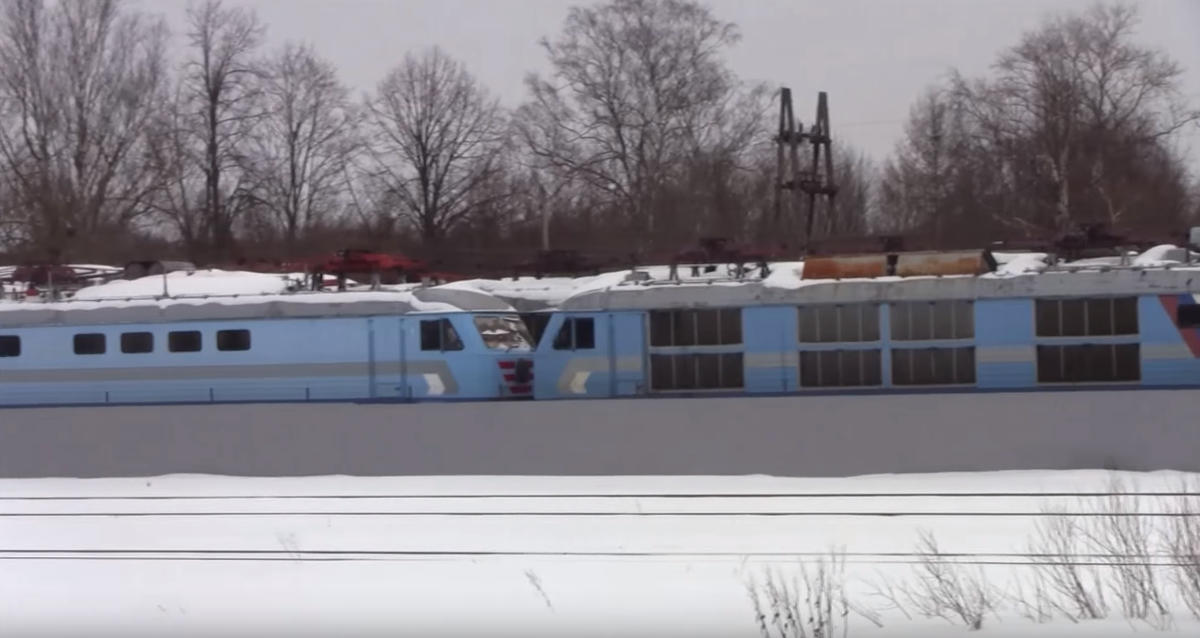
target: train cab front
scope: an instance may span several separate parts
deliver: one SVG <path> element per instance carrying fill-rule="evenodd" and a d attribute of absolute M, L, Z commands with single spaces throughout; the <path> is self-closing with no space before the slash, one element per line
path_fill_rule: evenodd
<path fill-rule="evenodd" d="M 533 338 L 521 317 L 517 315 L 475 315 L 474 320 L 480 335 L 490 352 L 496 355 L 496 371 L 499 381 L 499 398 L 508 399 L 533 399 L 534 367 L 533 351 L 535 346 Z"/>

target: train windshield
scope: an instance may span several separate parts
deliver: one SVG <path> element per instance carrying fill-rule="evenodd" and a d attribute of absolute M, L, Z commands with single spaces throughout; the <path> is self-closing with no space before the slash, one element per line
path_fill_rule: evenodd
<path fill-rule="evenodd" d="M 533 348 L 533 340 L 523 321 L 516 315 L 476 315 L 474 319 L 475 325 L 488 348 L 509 350 L 515 348 Z"/>

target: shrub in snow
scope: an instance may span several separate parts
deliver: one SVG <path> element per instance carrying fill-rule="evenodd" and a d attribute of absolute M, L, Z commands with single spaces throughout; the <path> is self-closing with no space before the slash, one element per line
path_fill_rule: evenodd
<path fill-rule="evenodd" d="M 915 554 L 919 563 L 914 569 L 916 579 L 914 583 L 906 583 L 898 588 L 907 606 L 923 616 L 961 622 L 972 630 L 981 630 L 986 615 L 995 612 L 1002 598 L 1001 593 L 987 579 L 981 567 L 970 568 L 947 559 L 939 550 L 936 539 L 931 532 L 922 529 Z"/>
<path fill-rule="evenodd" d="M 1081 561 L 1080 557 L 1089 553 L 1083 531 L 1082 519 L 1070 513 L 1065 506 L 1042 507 L 1042 517 L 1037 521 L 1034 534 L 1028 545 L 1029 556 L 1034 566 L 1033 573 L 1035 606 L 1056 612 L 1073 621 L 1106 618 L 1109 610 L 1104 595 L 1102 576 L 1096 566 Z M 1018 599 L 1024 605 L 1030 603 L 1022 593 Z"/>
<path fill-rule="evenodd" d="M 1156 535 L 1153 518 L 1142 514 L 1135 491 L 1130 493 L 1123 482 L 1115 476 L 1110 480 L 1106 495 L 1093 499 L 1088 518 L 1093 523 L 1085 528 L 1084 535 L 1101 559 L 1110 569 L 1110 584 L 1114 597 L 1120 602 L 1126 618 L 1146 621 L 1156 627 L 1164 628 L 1170 625 L 1170 611 L 1163 595 L 1159 577 L 1160 567 L 1155 564 Z"/>
<path fill-rule="evenodd" d="M 1179 496 L 1169 511 L 1172 517 L 1165 541 L 1165 549 L 1172 562 L 1172 579 L 1183 602 L 1196 619 L 1200 620 L 1200 496 L 1196 496 L 1200 482 L 1194 483 L 1185 479 L 1182 483 Z"/>
<path fill-rule="evenodd" d="M 858 607 L 850 603 L 845 590 L 844 552 L 834 549 L 829 556 L 818 558 L 814 567 L 802 560 L 800 564 L 800 576 L 789 581 L 776 571 L 770 569 L 762 586 L 753 581 L 749 586 L 749 592 L 761 638 L 831 638 L 848 636 L 851 611 L 878 625 L 878 617 L 868 609 Z"/>

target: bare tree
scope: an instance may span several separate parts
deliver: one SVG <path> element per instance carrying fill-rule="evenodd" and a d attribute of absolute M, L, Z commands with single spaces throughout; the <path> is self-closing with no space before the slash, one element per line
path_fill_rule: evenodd
<path fill-rule="evenodd" d="M 956 182 L 964 170 L 969 170 L 968 151 L 970 131 L 966 129 L 962 104 L 939 86 L 926 91 L 910 111 L 904 137 L 897 145 L 896 151 L 884 166 L 881 184 L 881 215 L 879 226 L 887 231 L 905 231 L 924 230 L 938 239 L 951 230 L 954 204 L 953 197 Z"/>
<path fill-rule="evenodd" d="M 834 173 L 836 177 L 838 189 L 836 209 L 830 210 L 826 205 L 818 209 L 818 218 L 825 224 L 824 235 L 829 236 L 850 236 L 867 232 L 870 220 L 877 217 L 877 167 L 868 155 L 848 144 L 835 140 L 832 145 L 835 158 Z"/>
<path fill-rule="evenodd" d="M 157 176 L 153 193 L 148 202 L 158 221 L 165 222 L 158 230 L 165 231 L 168 239 L 180 241 L 188 254 L 193 258 L 203 252 L 212 242 L 206 215 L 206 189 L 204 149 L 197 136 L 197 119 L 191 108 L 194 101 L 183 82 L 176 82 L 169 93 L 163 109 L 148 123 L 147 138 L 147 156 Z"/>
<path fill-rule="evenodd" d="M 309 45 L 288 43 L 266 64 L 263 91 L 265 115 L 254 131 L 253 163 L 261 198 L 275 228 L 279 229 L 289 252 L 294 250 L 299 233 L 322 221 L 323 217 L 338 208 L 346 187 L 345 165 L 356 148 L 355 121 L 348 90 L 340 81 L 332 64 L 320 58 Z"/>
<path fill-rule="evenodd" d="M 246 166 L 246 156 L 253 128 L 263 117 L 261 101 L 261 68 L 255 56 L 265 36 L 265 28 L 254 13 L 244 9 L 224 6 L 221 0 L 204 0 L 198 4 L 190 4 L 187 11 L 188 26 L 187 39 L 192 54 L 183 70 L 181 98 L 184 116 L 178 124 L 186 129 L 185 138 L 201 150 L 198 154 L 204 179 L 200 226 L 215 255 L 226 253 L 232 248 L 234 228 L 240 214 L 253 204 L 255 187 Z"/>
<path fill-rule="evenodd" d="M 625 213 L 627 225 L 645 239 L 653 235 L 669 184 L 679 179 L 686 159 L 696 156 L 697 149 L 714 146 L 712 137 L 743 143 L 748 136 L 744 118 L 734 118 L 723 128 L 721 118 L 732 113 L 743 88 L 720 55 L 740 39 L 735 26 L 715 18 L 708 8 L 690 0 L 611 0 L 605 3 L 571 9 L 558 39 L 541 41 L 554 71 L 549 79 L 532 74 L 526 80 L 531 100 L 518 111 L 522 138 L 533 154 L 555 169 L 583 180 Z"/>
<path fill-rule="evenodd" d="M 436 46 L 419 54 L 411 54 L 385 77 L 367 103 L 367 135 L 375 142 L 369 146 L 373 165 L 369 171 L 379 196 L 393 201 L 415 223 L 425 243 L 438 243 L 480 208 L 490 205 L 492 198 L 473 198 L 472 190 L 490 182 L 501 168 L 501 156 L 508 138 L 507 119 L 499 104 L 467 69 Z"/>
<path fill-rule="evenodd" d="M 1039 183 L 1021 191 L 1053 193 L 1048 197 L 1033 196 L 1023 208 L 1031 211 L 1026 220 L 1030 225 L 1059 229 L 1101 214 L 1114 221 L 1127 210 L 1114 197 L 1115 182 L 1125 169 L 1145 156 L 1145 151 L 1198 117 L 1195 111 L 1187 109 L 1179 87 L 1182 69 L 1162 51 L 1134 43 L 1131 39 L 1139 18 L 1136 8 L 1124 3 L 1097 4 L 1085 12 L 1054 17 L 998 58 L 995 78 L 972 81 L 956 76 L 953 83 L 992 152 L 1008 156 L 1011 163 L 1032 165 Z M 1079 205 L 1079 198 L 1093 196 L 1096 203 Z"/>
<path fill-rule="evenodd" d="M 146 211 L 142 203 L 151 185 L 150 168 L 141 160 L 145 128 L 159 105 L 165 77 L 163 52 L 168 33 L 162 20 L 132 10 L 119 0 L 65 0 L 48 5 L 41 0 L 13 0 L 0 7 L 0 160 L 13 215 L 7 222 L 22 226 L 21 239 L 51 253 L 67 250 L 72 236 L 98 240 L 106 230 L 108 239 L 118 239 L 130 222 Z"/>

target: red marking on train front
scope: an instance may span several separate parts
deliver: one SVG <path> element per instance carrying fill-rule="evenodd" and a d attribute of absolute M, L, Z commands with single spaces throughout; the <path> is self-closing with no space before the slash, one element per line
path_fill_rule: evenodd
<path fill-rule="evenodd" d="M 527 395 L 532 393 L 533 389 L 532 383 L 533 377 L 533 362 L 527 358 L 519 360 L 508 360 L 498 361 L 498 365 L 501 370 L 504 383 L 510 394 L 515 395 Z"/>

